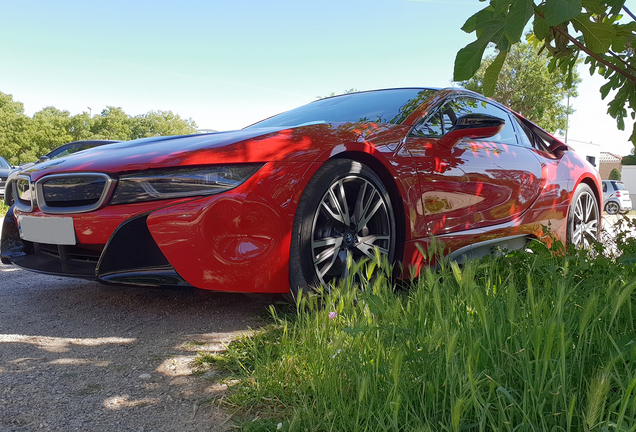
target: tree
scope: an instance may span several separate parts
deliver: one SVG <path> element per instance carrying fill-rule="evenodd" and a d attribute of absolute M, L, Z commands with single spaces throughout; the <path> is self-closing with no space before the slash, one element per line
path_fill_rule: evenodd
<path fill-rule="evenodd" d="M 35 114 L 31 120 L 31 128 L 32 132 L 30 136 L 31 145 L 30 150 L 29 159 L 36 158 L 63 144 L 74 140 L 70 132 L 72 127 L 70 113 L 69 111 L 61 111 L 51 106 L 43 109 Z"/>
<path fill-rule="evenodd" d="M 27 160 L 31 156 L 28 153 L 30 146 L 29 136 L 30 132 L 30 118 L 24 114 L 24 107 L 22 103 L 13 100 L 13 96 L 0 92 L 0 156 L 4 156 L 11 164 L 18 164 Z"/>
<path fill-rule="evenodd" d="M 567 96 L 577 97 L 576 86 L 580 81 L 576 71 L 573 77 L 572 86 L 568 88 L 567 75 L 558 70 L 550 72 L 546 69 L 550 59 L 545 53 L 537 54 L 537 50 L 531 43 L 524 43 L 513 46 L 506 59 L 496 82 L 492 98 L 518 112 L 548 131 L 553 132 L 567 129 L 567 116 L 574 111 L 563 103 Z M 469 80 L 462 83 L 465 88 L 484 94 L 485 72 L 495 60 L 495 56 L 488 56 L 484 61 L 473 77 Z"/>
<path fill-rule="evenodd" d="M 621 161 L 621 164 L 624 165 L 636 165 L 636 156 L 634 155 L 627 155 L 629 156 L 624 156 Z"/>
<path fill-rule="evenodd" d="M 151 111 L 146 114 L 139 115 L 131 119 L 132 124 L 131 139 L 155 136 L 176 135 L 182 135 L 196 133 L 196 123 L 191 119 L 186 120 L 171 111 Z"/>
<path fill-rule="evenodd" d="M 590 74 L 598 73 L 606 79 L 606 83 L 599 89 L 604 100 L 611 90 L 615 90 L 614 98 L 608 103 L 608 113 L 616 119 L 618 128 L 623 130 L 626 116 L 630 115 L 632 120 L 636 119 L 636 62 L 634 54 L 636 50 L 636 16 L 624 6 L 626 0 L 491 0 L 489 5 L 468 19 L 462 28 L 467 33 L 475 32 L 477 40 L 469 44 L 457 53 L 454 70 L 454 80 L 459 81 L 468 80 L 476 73 L 480 66 L 486 48 L 492 43 L 498 51 L 496 58 L 486 70 L 484 76 L 484 94 L 493 95 L 497 78 L 512 47 L 520 42 L 526 24 L 533 18 L 533 31 L 542 50 L 550 57 L 549 70 L 560 69 L 567 77 L 566 85 L 573 83 L 577 60 L 581 54 L 589 66 Z M 636 121 L 630 138 L 636 146 Z M 628 18 L 624 23 L 622 13 L 626 14 Z"/>
<path fill-rule="evenodd" d="M 130 140 L 132 135 L 132 126 L 131 118 L 119 107 L 114 107 L 110 106 L 102 110 L 101 114 L 93 116 L 90 130 L 93 134 L 93 139 Z"/>
<path fill-rule="evenodd" d="M 144 137 L 189 134 L 196 133 L 196 123 L 191 119 L 184 119 L 170 111 L 153 111 L 133 117 L 126 114 L 120 107 L 109 107 L 91 118 L 87 112 L 71 116 L 69 112 L 49 106 L 35 113 L 32 118 L 24 114 L 24 107 L 22 103 L 13 100 L 13 96 L 0 92 L 0 154 L 15 165 L 26 162 L 36 161 L 38 157 L 67 142 L 83 140 L 106 139 L 131 140 Z"/>
<path fill-rule="evenodd" d="M 621 180 L 621 173 L 617 168 L 613 168 L 610 173 L 608 179 L 611 180 Z"/>

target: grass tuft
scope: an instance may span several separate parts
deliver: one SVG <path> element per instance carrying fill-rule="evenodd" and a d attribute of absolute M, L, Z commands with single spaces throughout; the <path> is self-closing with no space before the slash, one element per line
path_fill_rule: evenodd
<path fill-rule="evenodd" d="M 202 364 L 213 363 L 239 381 L 230 388 L 229 402 L 242 408 L 244 430 L 273 430 L 272 426 L 291 431 L 509 431 L 528 430 L 545 431 L 636 430 L 636 333 L 634 329 L 635 265 L 614 256 L 571 250 L 556 253 L 537 241 L 527 250 L 459 265 L 442 259 L 437 269 L 426 269 L 408 290 L 396 290 L 386 264 L 378 260 L 352 271 L 352 277 L 320 296 L 306 296 L 298 300 L 295 314 L 271 307 L 271 324 L 258 333 L 232 343 L 223 355 L 198 358 Z M 620 250 L 627 254 L 636 249 L 633 239 L 625 238 Z"/>

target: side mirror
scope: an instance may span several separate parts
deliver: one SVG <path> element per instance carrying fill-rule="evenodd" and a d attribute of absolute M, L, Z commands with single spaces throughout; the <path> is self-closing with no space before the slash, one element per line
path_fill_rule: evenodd
<path fill-rule="evenodd" d="M 454 147 L 457 143 L 463 139 L 468 138 L 478 139 L 491 137 L 498 134 L 503 128 L 505 124 L 505 120 L 492 116 L 484 114 L 468 114 L 458 119 L 453 129 L 438 141 L 440 145 L 449 148 Z"/>
<path fill-rule="evenodd" d="M 38 163 L 40 163 L 45 162 L 51 159 L 47 156 L 41 156 L 40 158 L 39 156 Z"/>

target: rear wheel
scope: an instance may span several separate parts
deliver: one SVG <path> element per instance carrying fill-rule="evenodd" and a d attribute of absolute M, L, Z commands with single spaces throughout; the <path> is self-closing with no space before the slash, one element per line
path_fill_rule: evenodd
<path fill-rule="evenodd" d="M 589 186 L 585 184 L 579 184 L 574 192 L 570 207 L 568 218 L 568 242 L 579 248 L 588 248 L 595 242 L 599 240 L 600 214 L 598 203 L 594 194 Z"/>
<path fill-rule="evenodd" d="M 609 201 L 605 206 L 605 211 L 609 214 L 613 215 L 618 213 L 620 209 L 620 206 L 614 201 Z"/>
<path fill-rule="evenodd" d="M 351 255 L 354 261 L 366 258 L 374 259 L 375 247 L 391 261 L 394 255 L 396 238 L 395 220 L 390 198 L 384 185 L 380 179 L 368 166 L 349 159 L 333 159 L 324 164 L 309 182 L 300 200 L 294 221 L 290 254 L 290 291 L 293 296 L 300 290 L 306 291 L 319 286 L 325 286 L 347 274 L 347 255 Z"/>

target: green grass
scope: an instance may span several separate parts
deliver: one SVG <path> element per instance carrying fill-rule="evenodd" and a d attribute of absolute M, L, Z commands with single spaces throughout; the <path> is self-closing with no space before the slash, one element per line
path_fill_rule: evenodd
<path fill-rule="evenodd" d="M 600 245 L 592 256 L 578 251 L 554 252 L 537 242 L 531 246 L 533 253 L 519 252 L 468 263 L 462 267 L 444 260 L 436 270 L 426 269 L 408 290 L 396 290 L 388 278 L 374 263 L 360 270 L 364 290 L 349 288 L 346 282 L 323 296 L 301 299 L 295 311 L 271 307 L 272 323 L 256 335 L 233 342 L 223 356 L 201 356 L 198 362 L 223 369 L 239 382 L 231 385 L 227 407 L 236 410 L 242 430 L 337 431 L 636 431 L 636 418 L 635 243 L 624 236 L 619 238 L 621 258 L 603 256 Z"/>
<path fill-rule="evenodd" d="M 3 201 L 0 201 L 0 218 L 3 218 L 6 214 L 9 208 Z"/>

